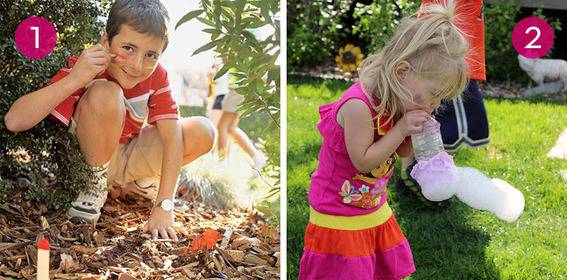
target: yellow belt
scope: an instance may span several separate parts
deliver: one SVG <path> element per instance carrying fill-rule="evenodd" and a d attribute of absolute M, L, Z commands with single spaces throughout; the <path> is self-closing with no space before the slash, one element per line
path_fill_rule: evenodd
<path fill-rule="evenodd" d="M 382 224 L 388 220 L 392 214 L 392 211 L 386 201 L 377 211 L 365 215 L 349 216 L 340 216 L 324 214 L 316 211 L 310 206 L 310 223 L 323 227 L 341 230 L 361 230 L 375 227 Z"/>

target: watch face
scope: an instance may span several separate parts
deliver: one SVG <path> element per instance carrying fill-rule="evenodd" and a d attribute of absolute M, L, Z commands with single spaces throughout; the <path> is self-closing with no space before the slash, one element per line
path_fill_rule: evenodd
<path fill-rule="evenodd" d="M 169 211 L 173 209 L 173 202 L 171 200 L 167 199 L 166 199 L 161 202 L 161 208 L 166 211 Z"/>

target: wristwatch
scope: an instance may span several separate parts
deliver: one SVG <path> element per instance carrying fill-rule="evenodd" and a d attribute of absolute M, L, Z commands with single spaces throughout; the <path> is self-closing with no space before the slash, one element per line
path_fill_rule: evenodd
<path fill-rule="evenodd" d="M 172 210 L 173 210 L 174 205 L 172 200 L 168 199 L 164 199 L 159 202 L 155 203 L 154 202 L 154 207 L 158 206 L 162 208 L 164 211 L 168 212 Z"/>

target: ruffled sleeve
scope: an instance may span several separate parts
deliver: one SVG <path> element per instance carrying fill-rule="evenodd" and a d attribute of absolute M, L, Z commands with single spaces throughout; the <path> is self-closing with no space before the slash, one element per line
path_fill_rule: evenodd
<path fill-rule="evenodd" d="M 347 154 L 346 145 L 344 139 L 344 129 L 337 123 L 336 119 L 336 115 L 335 111 L 339 106 L 339 101 L 334 103 L 328 104 L 320 106 L 319 110 L 320 116 L 320 121 L 317 126 L 318 129 L 324 140 L 324 145 L 328 146 L 337 152 Z"/>

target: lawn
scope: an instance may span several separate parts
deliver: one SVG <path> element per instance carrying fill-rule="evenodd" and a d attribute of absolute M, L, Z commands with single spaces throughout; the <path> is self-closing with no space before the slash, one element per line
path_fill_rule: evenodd
<path fill-rule="evenodd" d="M 510 224 L 501 221 L 489 213 L 474 210 L 454 199 L 451 209 L 438 212 L 424 209 L 418 200 L 404 193 L 389 189 L 389 202 L 413 250 L 416 272 L 409 279 L 567 279 L 567 188 L 560 175 L 560 170 L 567 169 L 567 161 L 551 160 L 545 156 L 567 124 L 567 104 L 550 103 L 543 100 L 514 100 L 486 99 L 485 104 L 489 115 L 491 144 L 483 148 L 476 149 L 462 148 L 453 155 L 457 165 L 474 167 L 491 177 L 504 179 L 523 192 L 526 202 L 524 213 L 516 223 Z M 288 120 L 287 129 L 288 171 L 287 176 L 288 208 L 287 213 L 288 279 L 297 279 L 299 264 L 303 246 L 303 236 L 308 217 L 307 194 L 310 174 L 316 167 L 321 138 L 315 128 L 318 118 L 318 105 L 335 101 L 350 84 L 340 81 L 305 79 L 289 79 L 287 88 Z M 398 179 L 393 177 L 389 187 Z"/>

